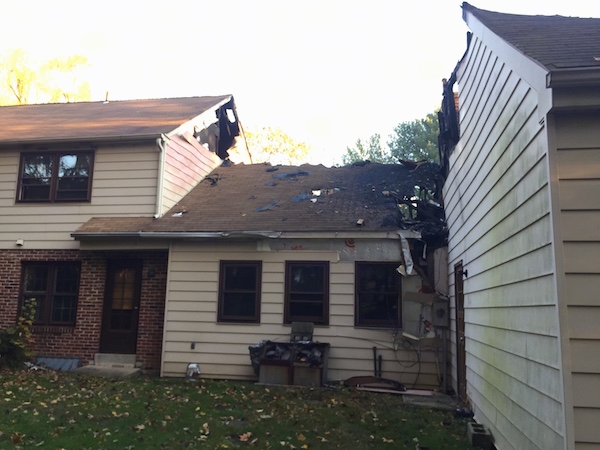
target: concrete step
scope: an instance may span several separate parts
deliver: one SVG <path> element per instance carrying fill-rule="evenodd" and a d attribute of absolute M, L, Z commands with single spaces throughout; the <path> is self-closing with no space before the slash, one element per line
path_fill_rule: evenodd
<path fill-rule="evenodd" d="M 76 368 L 75 372 L 80 374 L 99 377 L 118 378 L 124 378 L 133 376 L 141 373 L 139 368 L 129 367 L 121 367 L 103 366 L 90 365 Z"/>
<path fill-rule="evenodd" d="M 94 365 L 98 367 L 123 368 L 135 368 L 136 360 L 136 355 L 126 354 L 118 354 L 100 353 L 96 353 L 94 359 Z"/>

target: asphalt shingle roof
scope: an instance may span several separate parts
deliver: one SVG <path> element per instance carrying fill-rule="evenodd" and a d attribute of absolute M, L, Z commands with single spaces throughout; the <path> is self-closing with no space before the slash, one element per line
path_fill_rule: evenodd
<path fill-rule="evenodd" d="M 600 19 L 558 16 L 531 16 L 493 12 L 479 9 L 465 2 L 462 6 L 464 13 L 470 12 L 489 29 L 528 56 L 538 61 L 550 71 L 557 69 L 600 68 Z"/>
<path fill-rule="evenodd" d="M 407 227 L 402 221 L 397 202 L 397 198 L 414 196 L 416 185 L 434 190 L 439 177 L 439 166 L 431 164 L 424 164 L 413 170 L 404 166 L 368 163 L 361 165 L 328 168 L 321 165 L 281 166 L 272 167 L 264 164 L 223 166 L 215 170 L 175 206 L 169 213 L 158 219 L 138 218 L 96 218 L 83 225 L 76 233 L 144 232 L 153 233 L 272 231 L 276 232 L 363 231 L 389 231 Z M 361 218 L 365 222 L 361 225 L 356 224 Z"/>
<path fill-rule="evenodd" d="M 216 96 L 99 102 L 63 103 L 8 106 L 0 107 L 0 145 L 16 142 L 25 143 L 29 142 L 107 139 L 117 139 L 156 136 L 170 131 L 214 106 L 231 98 L 230 95 Z"/>

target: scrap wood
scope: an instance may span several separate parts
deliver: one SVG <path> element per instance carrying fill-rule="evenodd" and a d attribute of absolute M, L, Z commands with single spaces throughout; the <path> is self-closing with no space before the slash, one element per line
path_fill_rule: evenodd
<path fill-rule="evenodd" d="M 404 385 L 394 380 L 387 379 L 379 377 L 371 376 L 356 376 L 348 379 L 344 381 L 344 385 L 348 387 L 360 387 L 364 389 L 366 387 L 363 385 L 372 385 L 371 388 L 377 388 L 376 384 L 377 385 L 390 385 L 394 387 L 394 391 L 400 390 L 401 391 L 405 391 L 406 389 Z"/>

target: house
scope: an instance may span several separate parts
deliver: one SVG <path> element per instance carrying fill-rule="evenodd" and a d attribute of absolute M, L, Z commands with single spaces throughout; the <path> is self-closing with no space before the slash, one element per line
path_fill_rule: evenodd
<path fill-rule="evenodd" d="M 434 323 L 432 316 L 435 282 L 445 282 L 445 229 L 442 207 L 434 203 L 434 193 L 442 191 L 438 165 L 426 164 L 416 168 L 367 162 L 341 168 L 316 166 L 225 165 L 217 168 L 166 214 L 159 218 L 92 218 L 72 234 L 83 249 L 117 248 L 122 245 L 158 245 L 168 241 L 169 259 L 161 375 L 183 377 L 189 364 L 198 364 L 204 377 L 256 380 L 249 353 L 249 346 L 267 342 L 289 342 L 293 322 L 314 323 L 313 341 L 329 345 L 326 380 L 342 380 L 363 375 L 375 375 L 422 388 L 440 389 L 443 372 L 443 323 Z"/>
<path fill-rule="evenodd" d="M 36 356 L 47 362 L 93 365 L 100 357 L 117 357 L 166 376 L 185 376 L 189 363 L 198 364 L 203 377 L 257 380 L 248 348 L 263 342 L 289 342 L 293 323 L 313 323 L 313 340 L 330 345 L 324 380 L 343 380 L 362 375 L 376 375 L 419 388 L 440 389 L 446 384 L 444 349 L 447 326 L 447 301 L 434 293 L 444 291 L 446 228 L 439 199 L 442 183 L 438 165 L 424 164 L 410 166 L 363 163 L 341 168 L 317 166 L 285 167 L 251 163 L 250 154 L 237 136 L 242 133 L 232 96 L 0 107 L 1 226 L 0 327 L 14 323 L 25 299 L 35 298 L 37 307 L 34 331 Z"/>
<path fill-rule="evenodd" d="M 169 248 L 165 244 L 138 242 L 118 248 L 82 249 L 70 234 L 93 217 L 149 218 L 161 216 L 226 159 L 249 160 L 244 145 L 235 145 L 240 129 L 233 96 L 208 97 L 0 107 L 0 293 L 0 328 L 14 324 L 24 299 L 36 298 L 34 335 L 36 355 L 46 357 L 60 357 L 76 364 L 89 364 L 97 353 L 135 354 L 138 367 L 159 371 Z"/>
<path fill-rule="evenodd" d="M 463 17 L 470 30 L 466 52 L 445 84 L 441 120 L 440 149 L 447 177 L 444 186 L 444 203 L 449 231 L 448 250 L 452 326 L 452 385 L 471 405 L 477 421 L 489 426 L 498 449 L 588 449 L 600 447 L 600 361 L 596 356 L 600 351 L 600 258 L 600 205 L 597 199 L 600 185 L 600 20 L 555 16 L 526 16 L 485 11 L 463 2 Z M 457 123 L 453 91 L 458 92 L 459 114 Z"/>

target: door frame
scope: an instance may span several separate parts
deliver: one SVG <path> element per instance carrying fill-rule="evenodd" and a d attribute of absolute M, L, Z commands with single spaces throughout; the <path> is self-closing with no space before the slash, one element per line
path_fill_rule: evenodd
<path fill-rule="evenodd" d="M 106 270 L 105 289 L 102 313 L 102 320 L 100 340 L 100 353 L 136 354 L 139 319 L 139 311 L 141 296 L 142 275 L 143 263 L 142 259 L 112 259 L 106 261 Z M 127 330 L 110 330 L 111 321 L 114 280 L 116 272 L 123 269 L 134 269 L 134 288 L 131 321 L 131 327 Z"/>
<path fill-rule="evenodd" d="M 463 267 L 463 262 L 462 260 L 454 265 L 455 308 L 456 332 L 456 339 L 457 371 L 456 375 L 457 385 L 457 394 L 463 401 L 467 401 L 466 378 L 466 353 L 465 330 L 464 303 L 464 279 L 465 273 Z"/>

